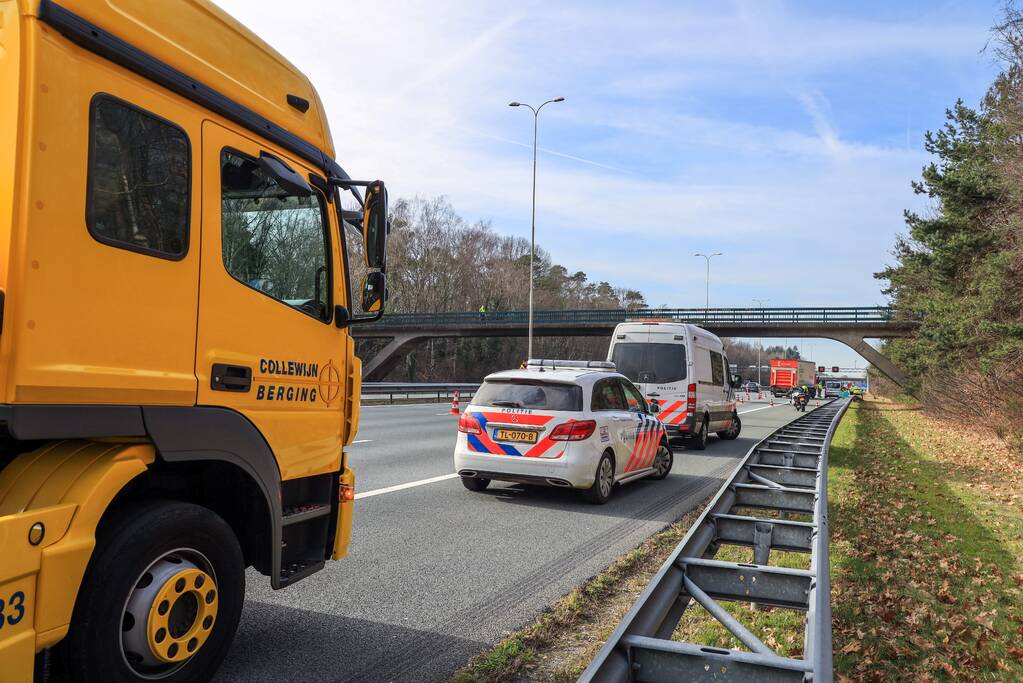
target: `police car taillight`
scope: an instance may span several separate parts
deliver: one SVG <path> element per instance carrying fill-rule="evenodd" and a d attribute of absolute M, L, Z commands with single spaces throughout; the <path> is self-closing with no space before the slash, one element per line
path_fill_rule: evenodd
<path fill-rule="evenodd" d="M 584 420 L 568 422 L 557 426 L 548 437 L 552 440 L 557 441 L 581 441 L 590 437 L 596 429 L 596 422 L 593 420 Z"/>
<path fill-rule="evenodd" d="M 467 413 L 462 413 L 459 418 L 458 427 L 459 432 L 470 434 L 482 434 L 482 429 L 475 417 Z"/>
<path fill-rule="evenodd" d="M 694 382 L 688 385 L 687 394 L 687 410 L 690 412 L 695 412 L 697 403 L 697 386 Z"/>

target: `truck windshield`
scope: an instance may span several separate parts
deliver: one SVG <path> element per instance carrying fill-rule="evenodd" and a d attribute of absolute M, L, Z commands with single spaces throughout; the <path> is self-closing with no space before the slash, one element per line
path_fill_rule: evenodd
<path fill-rule="evenodd" d="M 618 371 L 636 383 L 671 383 L 683 380 L 687 377 L 685 344 L 653 343 L 620 343 L 613 346 L 612 359 Z"/>
<path fill-rule="evenodd" d="M 495 380 L 484 383 L 472 399 L 472 405 L 476 406 L 542 409 L 557 411 L 582 411 L 582 388 L 575 385 L 539 382 L 530 380 Z"/>

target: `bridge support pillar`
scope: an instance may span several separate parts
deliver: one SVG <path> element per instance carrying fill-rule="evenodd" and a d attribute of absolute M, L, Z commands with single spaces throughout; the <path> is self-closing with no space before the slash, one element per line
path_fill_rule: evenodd
<path fill-rule="evenodd" d="M 380 381 L 402 360 L 412 351 L 416 344 L 426 337 L 420 335 L 407 334 L 394 336 L 390 342 L 373 357 L 364 361 L 363 368 L 363 381 Z"/>
<path fill-rule="evenodd" d="M 907 387 L 908 380 L 904 372 L 900 369 L 890 360 L 867 342 L 865 338 L 855 333 L 828 333 L 822 335 L 845 344 L 858 353 L 892 381 L 903 388 Z"/>

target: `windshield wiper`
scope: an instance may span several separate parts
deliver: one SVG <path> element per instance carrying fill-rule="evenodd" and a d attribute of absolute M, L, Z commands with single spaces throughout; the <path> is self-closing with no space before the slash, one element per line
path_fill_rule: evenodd
<path fill-rule="evenodd" d="M 498 407 L 505 407 L 522 408 L 524 407 L 522 403 L 518 401 L 508 400 L 494 400 L 491 404 Z"/>

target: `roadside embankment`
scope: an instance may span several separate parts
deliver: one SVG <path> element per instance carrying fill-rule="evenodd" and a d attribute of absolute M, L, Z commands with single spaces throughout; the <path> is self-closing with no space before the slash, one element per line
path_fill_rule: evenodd
<path fill-rule="evenodd" d="M 959 425 L 926 416 L 913 407 L 871 399 L 849 410 L 833 442 L 830 473 L 831 528 L 835 669 L 851 680 L 966 680 L 989 681 L 1023 680 L 1023 493 L 1022 457 L 999 440 L 964 431 Z"/>

